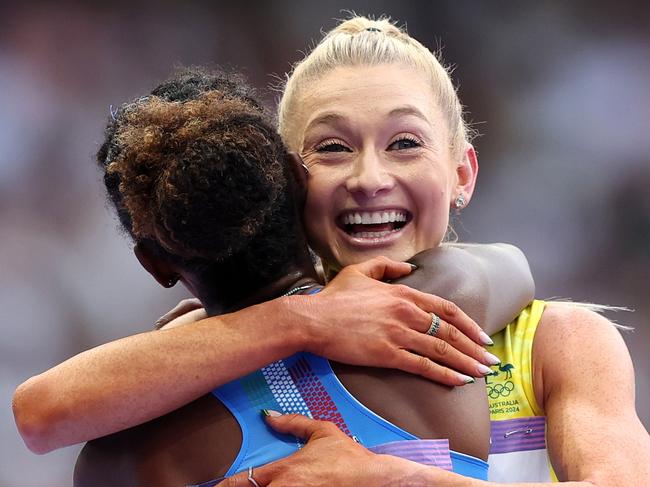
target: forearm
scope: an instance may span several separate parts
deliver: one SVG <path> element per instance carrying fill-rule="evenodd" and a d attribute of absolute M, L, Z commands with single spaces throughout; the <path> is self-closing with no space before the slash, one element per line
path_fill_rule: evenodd
<path fill-rule="evenodd" d="M 14 397 L 14 414 L 19 431 L 30 449 L 41 453 L 131 427 L 171 411 L 197 398 L 218 386 L 298 351 L 306 351 L 352 365 L 391 367 L 417 374 L 450 385 L 464 384 L 464 376 L 431 361 L 440 359 L 444 363 L 462 362 L 469 372 L 478 374 L 477 361 L 489 363 L 482 349 L 471 351 L 464 362 L 447 347 L 444 354 L 433 344 L 441 339 L 423 334 L 430 323 L 429 309 L 469 336 L 466 344 L 481 343 L 480 328 L 460 311 L 451 312 L 443 300 L 405 287 L 388 285 L 378 280 L 396 278 L 410 272 L 411 266 L 378 258 L 343 270 L 322 292 L 314 296 L 294 296 L 282 298 L 233 313 L 174 328 L 132 336 L 85 352 L 44 373 L 30 379 L 18 388 Z M 456 338 L 458 350 L 464 342 Z M 409 352 L 416 347 L 418 354 Z"/>
<path fill-rule="evenodd" d="M 509 483 L 505 484 L 483 481 L 461 476 L 457 474 L 446 472 L 442 475 L 439 469 L 433 468 L 418 470 L 414 473 L 406 473 L 403 478 L 391 483 L 390 485 L 417 486 L 472 487 L 497 487 L 501 486 L 516 487 L 548 487 L 561 484 L 567 487 L 607 487 L 603 484 L 599 485 L 589 481 L 574 481 L 555 483 L 546 482 L 522 483 Z"/>
<path fill-rule="evenodd" d="M 515 247 L 505 244 L 445 244 L 438 248 L 425 251 L 414 257 L 412 261 L 421 267 L 420 271 L 407 277 L 402 282 L 423 291 L 438 295 L 456 304 L 478 323 L 490 335 L 501 329 L 514 318 L 534 298 L 534 283 L 525 256 Z"/>
<path fill-rule="evenodd" d="M 561 484 L 567 487 L 605 487 L 609 484 L 586 481 L 572 481 L 556 483 L 544 482 L 507 483 L 507 484 L 484 481 L 467 477 L 435 467 L 425 467 L 408 462 L 401 462 L 390 459 L 378 457 L 377 469 L 389 472 L 391 480 L 385 485 L 412 486 L 425 487 L 429 486 L 448 487 L 497 487 L 501 486 L 516 487 L 548 487 Z M 379 462 L 387 464 L 379 466 Z"/>
<path fill-rule="evenodd" d="M 17 426 L 27 445 L 34 452 L 41 453 L 98 437 L 148 421 L 192 401 L 216 387 L 302 349 L 305 336 L 295 322 L 300 314 L 292 311 L 299 299 L 279 299 L 234 313 L 204 320 L 190 325 L 131 336 L 86 351 L 27 381 L 16 390 L 13 403 Z"/>

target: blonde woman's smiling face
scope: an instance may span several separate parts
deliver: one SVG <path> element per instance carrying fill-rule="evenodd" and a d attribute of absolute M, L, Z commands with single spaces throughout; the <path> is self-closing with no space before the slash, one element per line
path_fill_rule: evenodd
<path fill-rule="evenodd" d="M 338 67 L 308 85 L 309 92 L 302 95 L 293 121 L 299 152 L 309 170 L 305 224 L 310 243 L 327 264 L 335 268 L 382 255 L 398 260 L 408 259 L 418 252 L 439 245 L 446 231 L 451 203 L 461 191 L 467 201 L 471 194 L 476 170 L 468 180 L 468 166 L 475 166 L 475 154 L 470 145 L 459 157 L 452 158 L 447 124 L 436 101 L 432 88 L 425 77 L 413 68 L 400 65 L 390 65 Z"/>

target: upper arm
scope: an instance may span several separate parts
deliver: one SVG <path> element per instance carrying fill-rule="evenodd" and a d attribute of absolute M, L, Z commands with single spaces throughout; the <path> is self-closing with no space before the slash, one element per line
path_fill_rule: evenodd
<path fill-rule="evenodd" d="M 485 245 L 468 244 L 464 247 L 465 251 L 474 255 L 478 262 L 477 266 L 485 276 L 486 288 L 485 319 L 482 325 L 486 334 L 491 335 L 501 330 L 509 323 L 518 316 L 522 309 L 529 305 L 535 294 L 535 283 L 527 259 L 521 250 L 513 245 L 501 243 Z"/>
<path fill-rule="evenodd" d="M 535 290 L 532 275 L 524 254 L 517 248 L 508 244 L 465 244 L 456 243 L 443 245 L 435 249 L 424 251 L 411 260 L 420 266 L 420 270 L 407 277 L 403 282 L 420 290 L 438 295 L 455 303 L 481 326 L 490 335 L 502 329 L 519 314 L 522 309 L 533 299 Z M 415 280 L 412 285 L 410 279 Z"/>
<path fill-rule="evenodd" d="M 628 351 L 619 333 L 608 320 L 588 310 L 550 304 L 547 308 L 536 334 L 533 349 L 534 382 L 538 402 L 546 411 L 548 449 L 554 469 L 561 480 L 588 480 L 597 485 L 613 486 L 650 485 L 650 438 L 637 416 L 634 405 L 634 372 Z"/>

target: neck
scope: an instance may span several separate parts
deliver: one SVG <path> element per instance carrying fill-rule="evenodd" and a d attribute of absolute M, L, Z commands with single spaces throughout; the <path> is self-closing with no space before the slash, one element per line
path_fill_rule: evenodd
<path fill-rule="evenodd" d="M 201 284 L 195 287 L 197 296 L 204 305 L 209 316 L 232 312 L 279 297 L 291 290 L 300 286 L 319 283 L 317 273 L 308 254 L 291 264 L 281 276 L 261 286 L 254 276 L 244 276 L 233 273 L 233 277 L 226 280 L 221 272 L 212 279 L 204 279 Z"/>

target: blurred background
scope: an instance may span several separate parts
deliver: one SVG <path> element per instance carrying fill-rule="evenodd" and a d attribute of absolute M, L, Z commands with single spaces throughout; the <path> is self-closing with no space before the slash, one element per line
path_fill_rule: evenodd
<path fill-rule="evenodd" d="M 504 2 L 454 1 L 294 1 L 254 2 L 196 2 L 0 2 L 0 308 L 5 310 L 0 326 L 0 486 L 69 486 L 78 446 L 39 456 L 29 453 L 16 432 L 10 406 L 12 392 L 20 382 L 85 349 L 116 338 L 150 329 L 155 319 L 187 294 L 181 289 L 163 290 L 140 268 L 106 203 L 93 159 L 111 106 L 145 93 L 169 74 L 175 64 L 220 64 L 242 69 L 272 107 L 277 95 L 267 90 L 315 40 L 349 9 L 364 14 L 388 14 L 408 27 L 409 32 L 430 48 L 442 47 L 445 62 L 455 65 L 454 77 L 474 125 L 483 135 L 476 141 L 481 167 L 477 194 L 455 226 L 463 241 L 504 241 L 517 245 L 528 255 L 540 297 L 565 297 L 633 308 L 635 312 L 609 316 L 636 329 L 624 335 L 636 366 L 638 412 L 647 428 L 650 424 L 650 298 L 650 30 L 650 4 L 643 1 Z M 616 407 L 617 385 L 611 384 L 612 407 Z"/>

